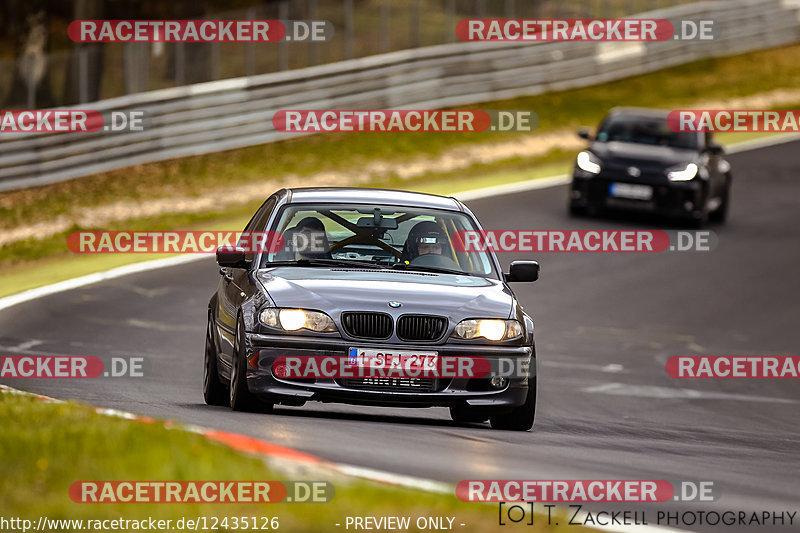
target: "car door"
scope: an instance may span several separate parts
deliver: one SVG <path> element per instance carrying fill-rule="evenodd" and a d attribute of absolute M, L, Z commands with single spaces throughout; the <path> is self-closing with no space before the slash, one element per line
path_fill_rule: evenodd
<path fill-rule="evenodd" d="M 243 301 L 251 295 L 256 288 L 251 277 L 253 262 L 257 255 L 252 246 L 243 246 L 248 250 L 245 254 L 246 266 L 239 268 L 220 268 L 221 277 L 218 292 L 218 318 L 217 329 L 220 342 L 220 373 L 227 378 L 230 374 L 231 365 L 238 312 Z M 252 233 L 264 231 L 277 202 L 277 195 L 272 195 L 259 209 L 247 225 L 244 231 Z M 236 246 L 241 246 L 245 241 L 241 239 Z"/>

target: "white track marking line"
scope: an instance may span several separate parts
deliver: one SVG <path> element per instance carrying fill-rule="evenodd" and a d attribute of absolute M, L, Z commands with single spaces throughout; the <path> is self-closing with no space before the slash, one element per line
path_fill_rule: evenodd
<path fill-rule="evenodd" d="M 606 384 L 584 388 L 582 392 L 664 399 L 730 400 L 760 402 L 787 403 L 791 404 L 798 403 L 797 400 L 782 398 L 730 393 L 726 393 L 682 388 L 676 388 L 646 385 L 632 385 L 620 383 L 606 383 Z"/>
<path fill-rule="evenodd" d="M 0 298 L 0 310 L 8 308 L 23 302 L 29 301 L 54 294 L 75 289 L 96 283 L 136 273 L 174 266 L 207 258 L 206 254 L 187 254 L 180 256 L 172 257 L 150 261 L 141 262 L 114 268 L 109 270 L 98 272 L 21 292 L 16 294 Z"/>
<path fill-rule="evenodd" d="M 0 347 L 1 348 L 6 351 L 16 353 L 24 352 L 29 353 L 36 353 L 30 351 L 30 347 L 31 348 L 38 345 L 43 344 L 44 341 L 35 339 L 30 339 L 32 340 L 25 341 L 17 345 L 9 347 Z"/>

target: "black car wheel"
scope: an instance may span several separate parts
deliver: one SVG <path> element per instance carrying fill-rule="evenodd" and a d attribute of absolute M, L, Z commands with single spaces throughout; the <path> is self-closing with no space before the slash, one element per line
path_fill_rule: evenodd
<path fill-rule="evenodd" d="M 588 215 L 590 210 L 585 206 L 580 206 L 570 203 L 568 206 L 568 211 L 570 216 L 577 217 L 584 217 Z"/>
<path fill-rule="evenodd" d="M 514 408 L 511 412 L 499 415 L 491 416 L 490 423 L 493 429 L 518 431 L 527 431 L 531 429 L 534 423 L 536 407 L 536 379 L 531 377 L 525 403 L 518 407 Z"/>
<path fill-rule="evenodd" d="M 710 220 L 719 223 L 724 223 L 726 219 L 730 201 L 730 195 L 731 181 L 729 177 L 726 181 L 725 188 L 721 199 L 721 203 L 717 209 L 710 215 Z"/>
<path fill-rule="evenodd" d="M 485 409 L 478 409 L 465 405 L 460 405 L 456 406 L 450 407 L 450 414 L 453 421 L 460 423 L 481 423 L 486 421 L 491 417 L 486 413 Z"/>
<path fill-rule="evenodd" d="M 251 412 L 256 411 L 265 412 L 271 410 L 272 404 L 261 403 L 249 390 L 247 385 L 246 374 L 247 357 L 244 325 L 240 317 L 237 321 L 237 329 L 234 343 L 232 367 L 231 372 L 229 405 L 235 411 L 244 411 Z"/>
<path fill-rule="evenodd" d="M 698 214 L 692 214 L 688 216 L 685 220 L 686 226 L 693 229 L 701 229 L 707 225 L 709 220 L 709 212 L 707 208 L 703 205 L 702 211 Z"/>
<path fill-rule="evenodd" d="M 228 392 L 222 383 L 219 378 L 217 360 L 217 353 L 212 334 L 211 321 L 210 315 L 207 324 L 207 331 L 205 343 L 204 368 L 203 377 L 203 393 L 206 404 L 221 406 L 228 405 Z"/>

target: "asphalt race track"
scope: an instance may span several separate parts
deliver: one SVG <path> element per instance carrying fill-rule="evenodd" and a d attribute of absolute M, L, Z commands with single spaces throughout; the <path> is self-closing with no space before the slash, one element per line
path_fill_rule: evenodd
<path fill-rule="evenodd" d="M 517 284 L 514 288 L 535 320 L 539 366 L 539 394 L 536 426 L 528 433 L 492 431 L 488 425 L 456 425 L 444 409 L 390 409 L 311 403 L 301 408 L 278 407 L 272 415 L 237 413 L 203 404 L 201 383 L 206 304 L 220 275 L 212 259 L 128 276 L 43 298 L 0 311 L 0 354 L 54 354 L 146 357 L 149 365 L 147 378 L 76 380 L 3 380 L 8 385 L 54 396 L 253 435 L 334 461 L 451 482 L 467 479 L 631 479 L 714 480 L 722 491 L 722 500 L 714 504 L 670 504 L 661 507 L 686 510 L 798 510 L 800 459 L 800 393 L 797 380 L 676 380 L 665 375 L 665 362 L 672 355 L 799 355 L 800 320 L 800 141 L 730 155 L 735 175 L 729 224 L 708 226 L 719 235 L 719 247 L 711 253 L 605 254 L 541 254 L 542 276 L 535 284 Z M 658 228 L 658 220 L 570 219 L 565 210 L 566 192 L 564 186 L 469 202 L 486 229 Z M 501 255 L 504 265 L 528 256 Z M 800 530 L 798 515 L 793 526 L 774 530 Z"/>

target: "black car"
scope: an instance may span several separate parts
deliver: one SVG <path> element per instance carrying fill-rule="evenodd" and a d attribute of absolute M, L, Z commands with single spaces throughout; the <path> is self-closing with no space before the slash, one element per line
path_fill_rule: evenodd
<path fill-rule="evenodd" d="M 216 250 L 221 275 L 219 284 L 209 303 L 204 368 L 204 394 L 207 404 L 231 406 L 235 410 L 269 411 L 274 404 L 301 405 L 308 401 L 411 407 L 449 406 L 453 420 L 460 422 L 490 421 L 493 428 L 528 431 L 533 425 L 536 402 L 536 364 L 533 323 L 509 287 L 510 281 L 536 281 L 540 266 L 534 261 L 514 261 L 505 275 L 492 251 L 467 251 L 458 245 L 460 232 L 482 230 L 469 209 L 455 198 L 399 191 L 352 188 L 281 189 L 266 200 L 245 228 L 245 232 L 267 232 L 281 242 L 251 251 L 240 246 Z M 491 363 L 493 371 L 481 376 L 356 378 L 336 376 L 297 377 L 287 374 L 280 363 L 291 357 L 308 361 L 312 358 L 372 358 L 370 365 L 386 354 L 386 365 L 397 365 L 399 361 L 478 358 Z M 502 375 L 494 371 L 501 360 L 518 370 Z"/>
<path fill-rule="evenodd" d="M 615 108 L 603 119 L 594 138 L 584 128 L 578 135 L 593 142 L 589 147 L 578 154 L 569 193 L 569 212 L 574 215 L 590 214 L 606 210 L 630 210 L 671 217 L 696 227 L 703 226 L 709 219 L 724 223 L 730 203 L 731 176 L 730 165 L 725 159 L 722 147 L 714 142 L 710 132 L 674 132 L 667 126 L 668 111 L 635 108 Z"/>

